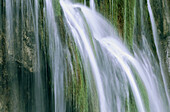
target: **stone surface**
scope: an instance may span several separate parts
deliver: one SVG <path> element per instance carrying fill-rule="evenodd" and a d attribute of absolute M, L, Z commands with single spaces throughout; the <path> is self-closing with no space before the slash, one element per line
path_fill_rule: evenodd
<path fill-rule="evenodd" d="M 168 36 L 166 40 L 167 42 L 166 55 L 166 59 L 167 57 L 166 62 L 168 66 L 168 71 L 170 75 L 170 36 Z"/>

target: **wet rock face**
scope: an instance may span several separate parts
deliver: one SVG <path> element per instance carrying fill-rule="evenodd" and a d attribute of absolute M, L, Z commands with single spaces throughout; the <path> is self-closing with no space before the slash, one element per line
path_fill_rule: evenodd
<path fill-rule="evenodd" d="M 9 112 L 11 108 L 12 109 L 21 110 L 18 104 L 23 105 L 25 105 L 24 102 L 28 102 L 30 100 L 24 101 L 27 97 L 26 95 L 28 95 L 31 91 L 31 89 L 28 90 L 27 80 L 24 81 L 22 77 L 27 77 L 29 79 L 31 78 L 33 73 L 34 73 L 33 66 L 34 59 L 35 54 L 35 50 L 33 42 L 30 42 L 30 41 L 32 37 L 28 37 L 27 35 L 24 36 L 28 38 L 27 39 L 23 40 L 22 50 L 18 49 L 19 50 L 23 52 L 17 52 L 12 51 L 12 54 L 6 52 L 6 48 L 4 43 L 7 43 L 6 38 L 1 35 L 0 38 L 0 81 L 0 112 Z M 28 94 L 20 93 L 19 94 L 19 88 L 23 90 Z M 22 42 L 18 41 L 14 41 L 14 45 L 19 44 Z M 20 94 L 21 96 L 22 97 L 17 96 Z M 21 102 L 20 103 L 17 103 L 17 102 Z M 13 47 L 16 48 L 16 46 Z M 20 86 L 18 85 L 21 84 Z M 26 98 L 21 98 L 24 97 Z"/>
<path fill-rule="evenodd" d="M 163 21 L 162 19 L 163 25 L 163 33 L 162 31 L 163 35 L 162 36 L 164 40 L 164 47 L 163 45 L 165 52 L 165 56 L 164 54 L 165 58 L 164 56 L 165 60 L 165 64 L 166 63 L 169 75 L 170 75 L 170 1 L 168 0 L 162 0 L 163 12 L 162 10 L 163 14 Z"/>
<path fill-rule="evenodd" d="M 169 35 L 166 39 L 167 43 L 166 50 L 166 62 L 168 66 L 168 71 L 170 75 L 170 37 Z"/>
<path fill-rule="evenodd" d="M 36 52 L 34 34 L 34 30 L 32 20 L 28 20 L 29 13 L 26 13 L 26 6 L 25 9 L 24 16 L 19 15 L 16 14 L 16 12 L 21 15 L 21 11 L 19 6 L 17 10 L 14 6 L 13 9 L 15 10 L 15 14 L 12 17 L 13 27 L 12 40 L 7 34 L 8 30 L 7 29 L 8 25 L 7 23 L 6 12 L 5 3 L 3 4 L 2 5 L 0 1 L 0 112 L 2 112 L 19 111 L 19 110 L 24 112 L 25 107 L 27 109 L 26 104 L 31 101 L 30 95 L 32 90 L 32 88 L 28 87 L 32 84 L 28 81 L 32 80 L 32 78 L 34 71 L 34 67 Z M 20 18 L 16 17 L 20 16 Z"/>
<path fill-rule="evenodd" d="M 0 65 L 1 65 L 3 61 L 2 57 L 3 53 L 2 55 L 2 49 L 0 49 Z M 2 41 L 2 36 L 0 34 L 0 43 Z M 0 45 L 1 45 L 2 44 L 0 44 Z"/>
<path fill-rule="evenodd" d="M 22 46 L 21 51 L 22 49 L 21 56 L 23 56 L 18 58 L 20 59 L 17 59 L 17 63 L 18 62 L 27 69 L 31 72 L 35 71 L 33 70 L 35 59 L 35 53 L 36 55 L 35 48 L 36 50 L 35 45 L 35 43 L 33 37 L 34 39 L 34 35 L 33 31 L 29 30 L 31 31 L 24 31 L 23 34 L 23 39 Z"/>
<path fill-rule="evenodd" d="M 167 73 L 168 71 L 170 75 L 170 13 L 169 15 L 170 11 L 169 9 L 170 5 L 170 1 L 168 0 L 159 0 L 153 1 L 155 0 L 150 0 L 152 8 L 154 14 L 154 18 L 156 23 L 157 28 L 157 32 L 159 37 L 160 42 L 159 40 L 160 47 L 161 57 L 163 61 L 163 64 Z"/>
<path fill-rule="evenodd" d="M 32 15 L 26 6 L 26 4 L 23 4 L 23 9 L 20 3 L 20 5 L 17 5 L 16 0 L 14 0 L 14 2 L 12 6 L 11 5 L 12 10 L 11 15 L 12 20 L 10 20 L 12 24 L 13 25 L 9 24 L 9 18 L 7 18 L 7 15 L 6 2 L 0 2 L 0 65 L 4 64 L 9 61 L 11 61 L 15 63 L 20 63 L 23 67 L 27 69 L 31 72 L 33 72 L 33 66 L 35 62 L 35 56 L 36 52 L 35 49 L 34 23 L 33 25 Z M 9 28 L 10 26 L 10 30 Z M 12 34 L 11 32 L 12 30 Z"/>

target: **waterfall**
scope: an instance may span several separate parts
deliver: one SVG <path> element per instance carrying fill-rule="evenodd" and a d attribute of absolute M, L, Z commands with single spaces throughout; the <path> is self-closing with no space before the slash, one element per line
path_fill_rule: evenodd
<path fill-rule="evenodd" d="M 104 92 L 102 83 L 99 70 L 92 48 L 90 44 L 90 41 L 87 36 L 86 32 L 84 32 L 85 28 L 84 30 L 83 25 L 80 26 L 81 22 L 83 22 L 83 21 L 80 14 L 75 11 L 74 10 L 70 3 L 64 2 L 65 1 L 60 1 L 60 3 L 63 9 L 65 15 L 66 21 L 68 25 L 71 29 L 72 34 L 77 45 L 80 50 L 81 54 L 83 58 L 84 62 L 86 62 L 86 60 L 89 60 L 91 65 L 95 80 L 96 80 L 98 93 L 100 98 L 100 107 L 101 111 L 105 112 L 106 111 L 110 111 L 109 109 L 107 110 L 107 104 L 106 104 Z M 76 15 L 78 19 L 74 18 L 74 14 Z M 86 52 L 86 56 L 84 53 L 82 52 Z M 80 23 L 77 23 L 78 22 Z"/>
<path fill-rule="evenodd" d="M 35 76 L 35 103 L 36 107 L 35 105 L 35 110 L 38 111 L 44 112 L 45 111 L 45 107 L 44 104 L 45 104 L 43 96 L 44 95 L 43 92 L 43 85 L 41 73 L 40 66 L 41 62 L 40 64 L 40 51 L 39 46 L 40 48 L 39 43 L 39 39 L 38 24 L 38 13 L 39 7 L 38 0 L 35 0 L 34 2 L 35 6 L 34 8 L 35 12 L 33 20 L 34 22 L 34 29 L 36 42 L 37 54 L 36 52 L 37 56 L 37 61 L 35 66 L 37 67 L 36 70 L 37 70 L 37 74 Z"/>
<path fill-rule="evenodd" d="M 104 37 L 110 37 L 108 36 L 115 37 L 112 32 L 114 32 L 111 27 L 106 27 L 110 25 L 109 24 L 105 22 L 102 18 L 95 13 L 91 13 L 91 11 L 87 9 L 87 8 L 80 5 L 73 5 L 73 4 L 61 1 L 62 2 L 60 2 L 63 9 L 65 15 L 66 21 L 68 25 L 71 29 L 71 31 L 73 35 L 75 41 L 82 54 L 82 57 L 85 56 L 83 51 L 81 51 L 84 47 L 87 55 L 91 64 L 92 70 L 94 70 L 94 72 L 93 72 L 96 83 L 96 85 L 98 89 L 99 99 L 100 103 L 100 107 L 101 111 L 108 111 L 112 111 L 112 107 L 111 105 L 107 107 L 106 106 L 112 103 L 110 102 L 105 102 L 108 100 L 114 98 L 109 97 L 109 96 L 106 91 L 104 95 L 104 91 L 103 86 L 104 85 L 101 79 L 99 78 L 103 76 L 99 73 L 99 70 L 101 70 L 95 61 L 94 53 L 92 51 L 92 46 L 90 49 L 90 40 L 87 41 L 86 39 L 89 39 L 87 30 L 86 32 L 86 27 L 89 27 L 92 34 L 97 41 L 99 41 L 100 44 L 108 50 L 108 52 L 113 52 L 112 50 L 116 49 L 116 46 L 115 46 L 111 48 L 108 47 L 111 47 L 111 44 L 107 42 L 112 42 L 116 44 L 118 43 L 118 42 L 111 39 L 110 38 L 106 38 L 106 41 L 106 43 L 101 42 L 104 41 L 105 39 L 102 39 L 103 35 Z M 131 72 L 132 72 L 127 64 L 127 63 L 122 62 L 125 60 L 120 58 L 119 59 L 119 54 L 115 54 L 119 52 L 120 52 L 120 49 L 117 50 L 119 51 L 113 51 L 116 52 L 116 53 L 111 53 L 115 58 L 116 56 L 118 63 L 123 67 L 119 69 L 122 69 L 126 73 L 133 91 L 137 104 L 138 108 L 139 106 L 139 111 L 144 112 L 145 110 L 143 106 L 142 100 L 136 83 Z M 84 15 L 88 23 L 87 24 L 85 27 L 86 23 L 83 23 L 83 18 L 81 19 L 79 18 Z M 101 74 L 102 72 L 104 76 L 102 77 L 109 78 L 108 75 L 108 74 L 105 74 L 106 70 L 105 71 L 101 71 Z M 80 8 L 83 14 L 75 9 L 73 8 Z M 72 15 L 76 15 L 77 16 L 75 19 L 74 16 Z M 122 46 L 124 45 L 118 44 L 118 46 Z M 118 110 L 118 108 L 120 109 L 122 107 L 117 107 Z M 109 74 L 111 75 L 113 74 L 111 73 Z M 77 18 L 79 19 L 76 20 L 76 18 Z M 111 40 L 107 40 L 108 39 L 110 39 Z M 108 62 L 108 60 L 105 61 Z M 108 97 L 108 99 L 105 98 Z M 81 26 L 79 25 L 82 24 Z M 102 65 L 105 66 L 107 65 Z"/>
<path fill-rule="evenodd" d="M 169 112 L 170 108 L 170 100 L 167 75 L 164 69 L 164 63 L 161 54 L 160 47 L 161 47 L 155 20 L 149 0 L 145 1 L 133 1 L 133 8 L 129 9 L 130 5 L 128 0 L 110 0 L 106 1 L 94 0 L 84 0 L 84 4 L 76 3 L 78 1 L 66 0 L 1 0 L 0 3 L 0 100 L 0 111 L 23 112 L 82 112 L 86 111 L 103 112 L 131 112 L 135 111 L 144 112 Z M 140 39 L 140 45 L 134 42 L 130 45 L 125 45 L 125 40 L 127 44 L 129 39 L 135 37 L 135 30 L 134 32 L 132 19 L 133 17 L 136 29 L 139 28 L 138 36 Z M 152 32 L 154 45 L 150 45 L 149 39 L 152 39 L 149 35 L 147 31 L 149 27 Z M 108 18 L 113 20 L 108 20 L 99 13 L 102 10 L 106 11 Z M 144 23 L 148 20 L 145 19 L 146 14 L 150 20 L 148 25 Z M 109 5 L 100 7 L 104 2 L 110 3 Z M 165 12 L 167 22 L 169 14 Z M 168 10 L 167 4 L 165 9 Z M 121 13 L 115 12 L 120 10 Z M 166 4 L 168 0 L 164 0 Z M 140 9 L 138 11 L 138 4 Z"/>
<path fill-rule="evenodd" d="M 95 5 L 94 0 L 90 0 L 90 6 L 92 10 L 95 10 Z"/>
<path fill-rule="evenodd" d="M 54 89 L 53 90 L 54 92 L 52 96 L 53 96 L 54 100 L 54 104 L 55 112 L 61 112 L 65 111 L 64 104 L 64 78 L 63 74 L 64 68 L 63 59 L 62 48 L 60 40 L 58 33 L 58 31 L 57 26 L 53 9 L 52 2 L 51 0 L 47 0 L 45 1 L 46 5 L 46 14 L 47 18 L 46 23 L 47 21 L 47 27 L 49 35 L 49 45 L 50 61 L 52 72 L 52 85 Z"/>
<path fill-rule="evenodd" d="M 149 50 L 149 46 L 146 41 L 144 36 L 143 39 L 143 46 L 147 47 L 148 50 L 138 51 L 134 50 L 135 58 L 121 42 L 113 29 L 100 15 L 95 12 L 93 12 L 84 6 L 79 5 L 70 3 L 69 2 L 61 1 L 60 3 L 62 7 L 64 12 L 64 16 L 66 20 L 66 23 L 71 30 L 74 40 L 80 51 L 82 58 L 86 58 L 84 53 L 86 50 L 87 57 L 93 58 L 88 60 L 93 62 L 90 63 L 96 63 L 90 66 L 98 68 L 98 72 L 93 74 L 95 79 L 97 88 L 105 92 L 102 95 L 98 89 L 98 91 L 101 111 L 105 110 L 110 111 L 114 110 L 117 111 L 125 111 L 125 107 L 124 109 L 120 108 L 123 103 L 121 97 L 125 98 L 123 101 L 126 99 L 129 90 L 126 84 L 129 83 L 132 89 L 135 99 L 138 110 L 142 112 L 150 110 L 151 111 L 167 111 L 167 105 L 168 104 L 164 103 L 166 98 L 163 95 L 164 93 L 159 92 L 161 87 L 162 87 L 159 83 L 160 79 L 159 78 L 155 80 L 154 77 L 159 77 L 159 74 L 156 73 L 152 67 L 154 66 L 151 61 L 155 60 L 151 50 Z M 128 92 L 124 94 L 119 90 L 122 96 L 120 96 L 109 88 L 106 87 L 113 87 L 113 84 L 108 85 L 109 78 L 114 77 L 112 72 L 107 71 L 109 68 L 114 70 L 112 71 L 118 71 L 113 68 L 117 68 L 121 71 L 118 72 L 127 82 L 123 84 L 125 88 L 123 89 Z M 144 100 L 141 95 L 143 94 L 139 84 L 136 81 L 135 77 L 139 77 L 142 81 L 143 85 L 146 89 L 148 97 L 149 107 L 144 106 Z M 88 38 L 92 38 L 92 45 L 90 45 L 90 39 L 87 41 Z M 115 108 L 111 107 L 116 104 L 120 104 Z M 88 47 L 94 45 L 95 50 Z M 109 67 L 108 67 L 106 62 L 112 63 Z M 159 65 L 155 65 L 155 69 L 159 69 Z M 115 94 L 115 102 L 111 94 Z M 117 83 L 119 83 L 115 79 L 110 80 Z M 100 69 L 105 67 L 103 66 L 107 66 L 107 69 Z M 104 103 L 106 103 L 107 107 L 103 107 Z M 96 77 L 102 78 L 97 81 Z M 99 63 L 102 59 L 104 63 Z M 136 70 L 137 74 L 136 74 L 132 68 Z M 94 62 L 94 58 L 96 58 L 96 62 Z M 87 30 L 90 29 L 90 34 Z M 120 88 L 115 86 L 114 86 L 114 88 Z M 93 35 L 90 37 L 87 35 Z M 92 50 L 94 54 L 92 56 Z M 144 52 L 141 55 L 140 52 Z M 152 58 L 148 57 L 152 55 Z M 144 99 L 147 99 L 146 95 Z M 77 16 L 74 18 L 75 14 Z M 101 47 L 102 51 L 99 49 Z M 126 79 L 127 76 L 128 82 Z M 146 54 L 149 53 L 150 55 Z M 111 91 L 111 93 L 108 92 Z M 119 86 L 121 85 L 116 85 Z"/>
<path fill-rule="evenodd" d="M 169 92 L 167 87 L 167 83 L 164 70 L 163 68 L 162 61 L 160 54 L 161 54 L 159 44 L 159 40 L 157 32 L 157 30 L 154 18 L 150 3 L 150 2 L 151 1 L 147 0 L 148 9 L 150 17 L 151 24 L 152 26 L 152 30 L 154 41 L 156 47 L 156 51 L 158 56 L 160 68 L 162 76 L 165 89 L 166 95 L 168 100 L 168 104 L 170 105 L 170 101 Z"/>

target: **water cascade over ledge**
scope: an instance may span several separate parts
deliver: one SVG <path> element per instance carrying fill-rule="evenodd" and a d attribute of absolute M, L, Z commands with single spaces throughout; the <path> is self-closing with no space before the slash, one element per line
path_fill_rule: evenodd
<path fill-rule="evenodd" d="M 152 0 L 143 1 L 133 0 L 133 5 L 131 9 L 127 9 L 130 1 L 119 1 L 115 0 L 109 1 L 110 4 L 104 8 L 105 1 L 89 0 L 91 1 L 53 0 L 1 0 L 0 4 L 0 70 L 1 74 L 0 79 L 0 94 L 0 111 L 19 112 L 82 112 L 143 112 L 170 112 L 170 94 L 168 85 L 170 83 L 168 70 L 161 50 L 160 37 L 158 30 L 159 27 L 156 23 L 153 10 L 151 6 Z M 167 12 L 164 13 L 165 19 L 169 16 Z M 104 11 L 110 14 L 106 15 L 101 11 Z M 166 0 L 162 2 L 170 3 Z M 166 11 L 169 7 L 166 5 Z M 122 3 L 122 10 L 120 7 Z"/>

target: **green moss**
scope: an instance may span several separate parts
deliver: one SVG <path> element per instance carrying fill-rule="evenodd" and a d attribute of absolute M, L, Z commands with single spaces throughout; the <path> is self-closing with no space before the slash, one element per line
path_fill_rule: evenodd
<path fill-rule="evenodd" d="M 82 56 L 80 56 L 77 48 L 72 40 L 68 39 L 68 43 L 67 43 L 69 47 L 69 50 L 71 54 L 71 59 L 73 67 L 73 70 L 69 70 L 68 75 L 69 80 L 66 81 L 68 81 L 67 84 L 66 93 L 67 93 L 66 97 L 68 102 L 74 102 L 70 105 L 72 105 L 72 110 L 76 112 L 88 112 L 88 98 L 87 87 L 85 78 L 82 66 L 82 62 L 80 58 Z"/>
<path fill-rule="evenodd" d="M 54 9 L 54 11 L 55 15 L 60 16 L 61 16 L 61 7 L 59 1 L 60 0 L 52 0 L 53 5 Z"/>
<path fill-rule="evenodd" d="M 146 112 L 150 112 L 149 101 L 148 95 L 145 87 L 144 84 L 140 78 L 141 77 L 136 77 L 136 80 L 138 81 L 136 81 L 138 84 L 139 89 L 143 100 L 144 105 L 146 109 Z"/>
<path fill-rule="evenodd" d="M 97 10 L 98 11 L 111 22 L 116 29 L 119 33 L 120 36 L 123 37 L 123 38 L 125 42 L 129 47 L 131 49 L 133 45 L 133 41 L 134 27 L 134 13 L 135 1 L 137 0 L 129 0 L 131 1 L 123 0 L 102 0 L 98 2 L 96 2 L 96 6 Z"/>
<path fill-rule="evenodd" d="M 127 97 L 130 97 L 126 99 L 126 112 L 137 112 L 138 111 L 135 101 L 135 99 L 132 92 L 131 88 L 129 86 L 129 96 Z"/>
<path fill-rule="evenodd" d="M 96 55 L 95 48 L 93 40 L 93 36 L 92 35 L 91 30 L 88 25 L 88 24 L 82 12 L 80 12 L 82 16 L 85 23 L 86 29 L 87 30 L 90 41 L 91 45 L 92 45 L 93 51 L 96 57 Z"/>
<path fill-rule="evenodd" d="M 133 71 L 136 75 L 135 74 L 136 82 L 137 83 L 140 93 L 140 94 L 143 100 L 143 104 L 144 104 L 146 110 L 144 111 L 149 112 L 150 112 L 149 101 L 149 100 L 146 88 L 143 82 L 140 77 L 139 77 L 137 72 L 136 72 L 134 68 Z"/>
<path fill-rule="evenodd" d="M 134 25 L 134 13 L 135 1 L 134 0 L 130 0 L 130 1 L 125 0 L 124 9 L 124 16 L 125 14 L 124 19 L 124 36 L 123 34 L 124 39 L 127 44 L 127 46 L 128 44 L 130 49 L 131 49 L 133 45 L 133 33 L 134 29 L 133 31 Z"/>

